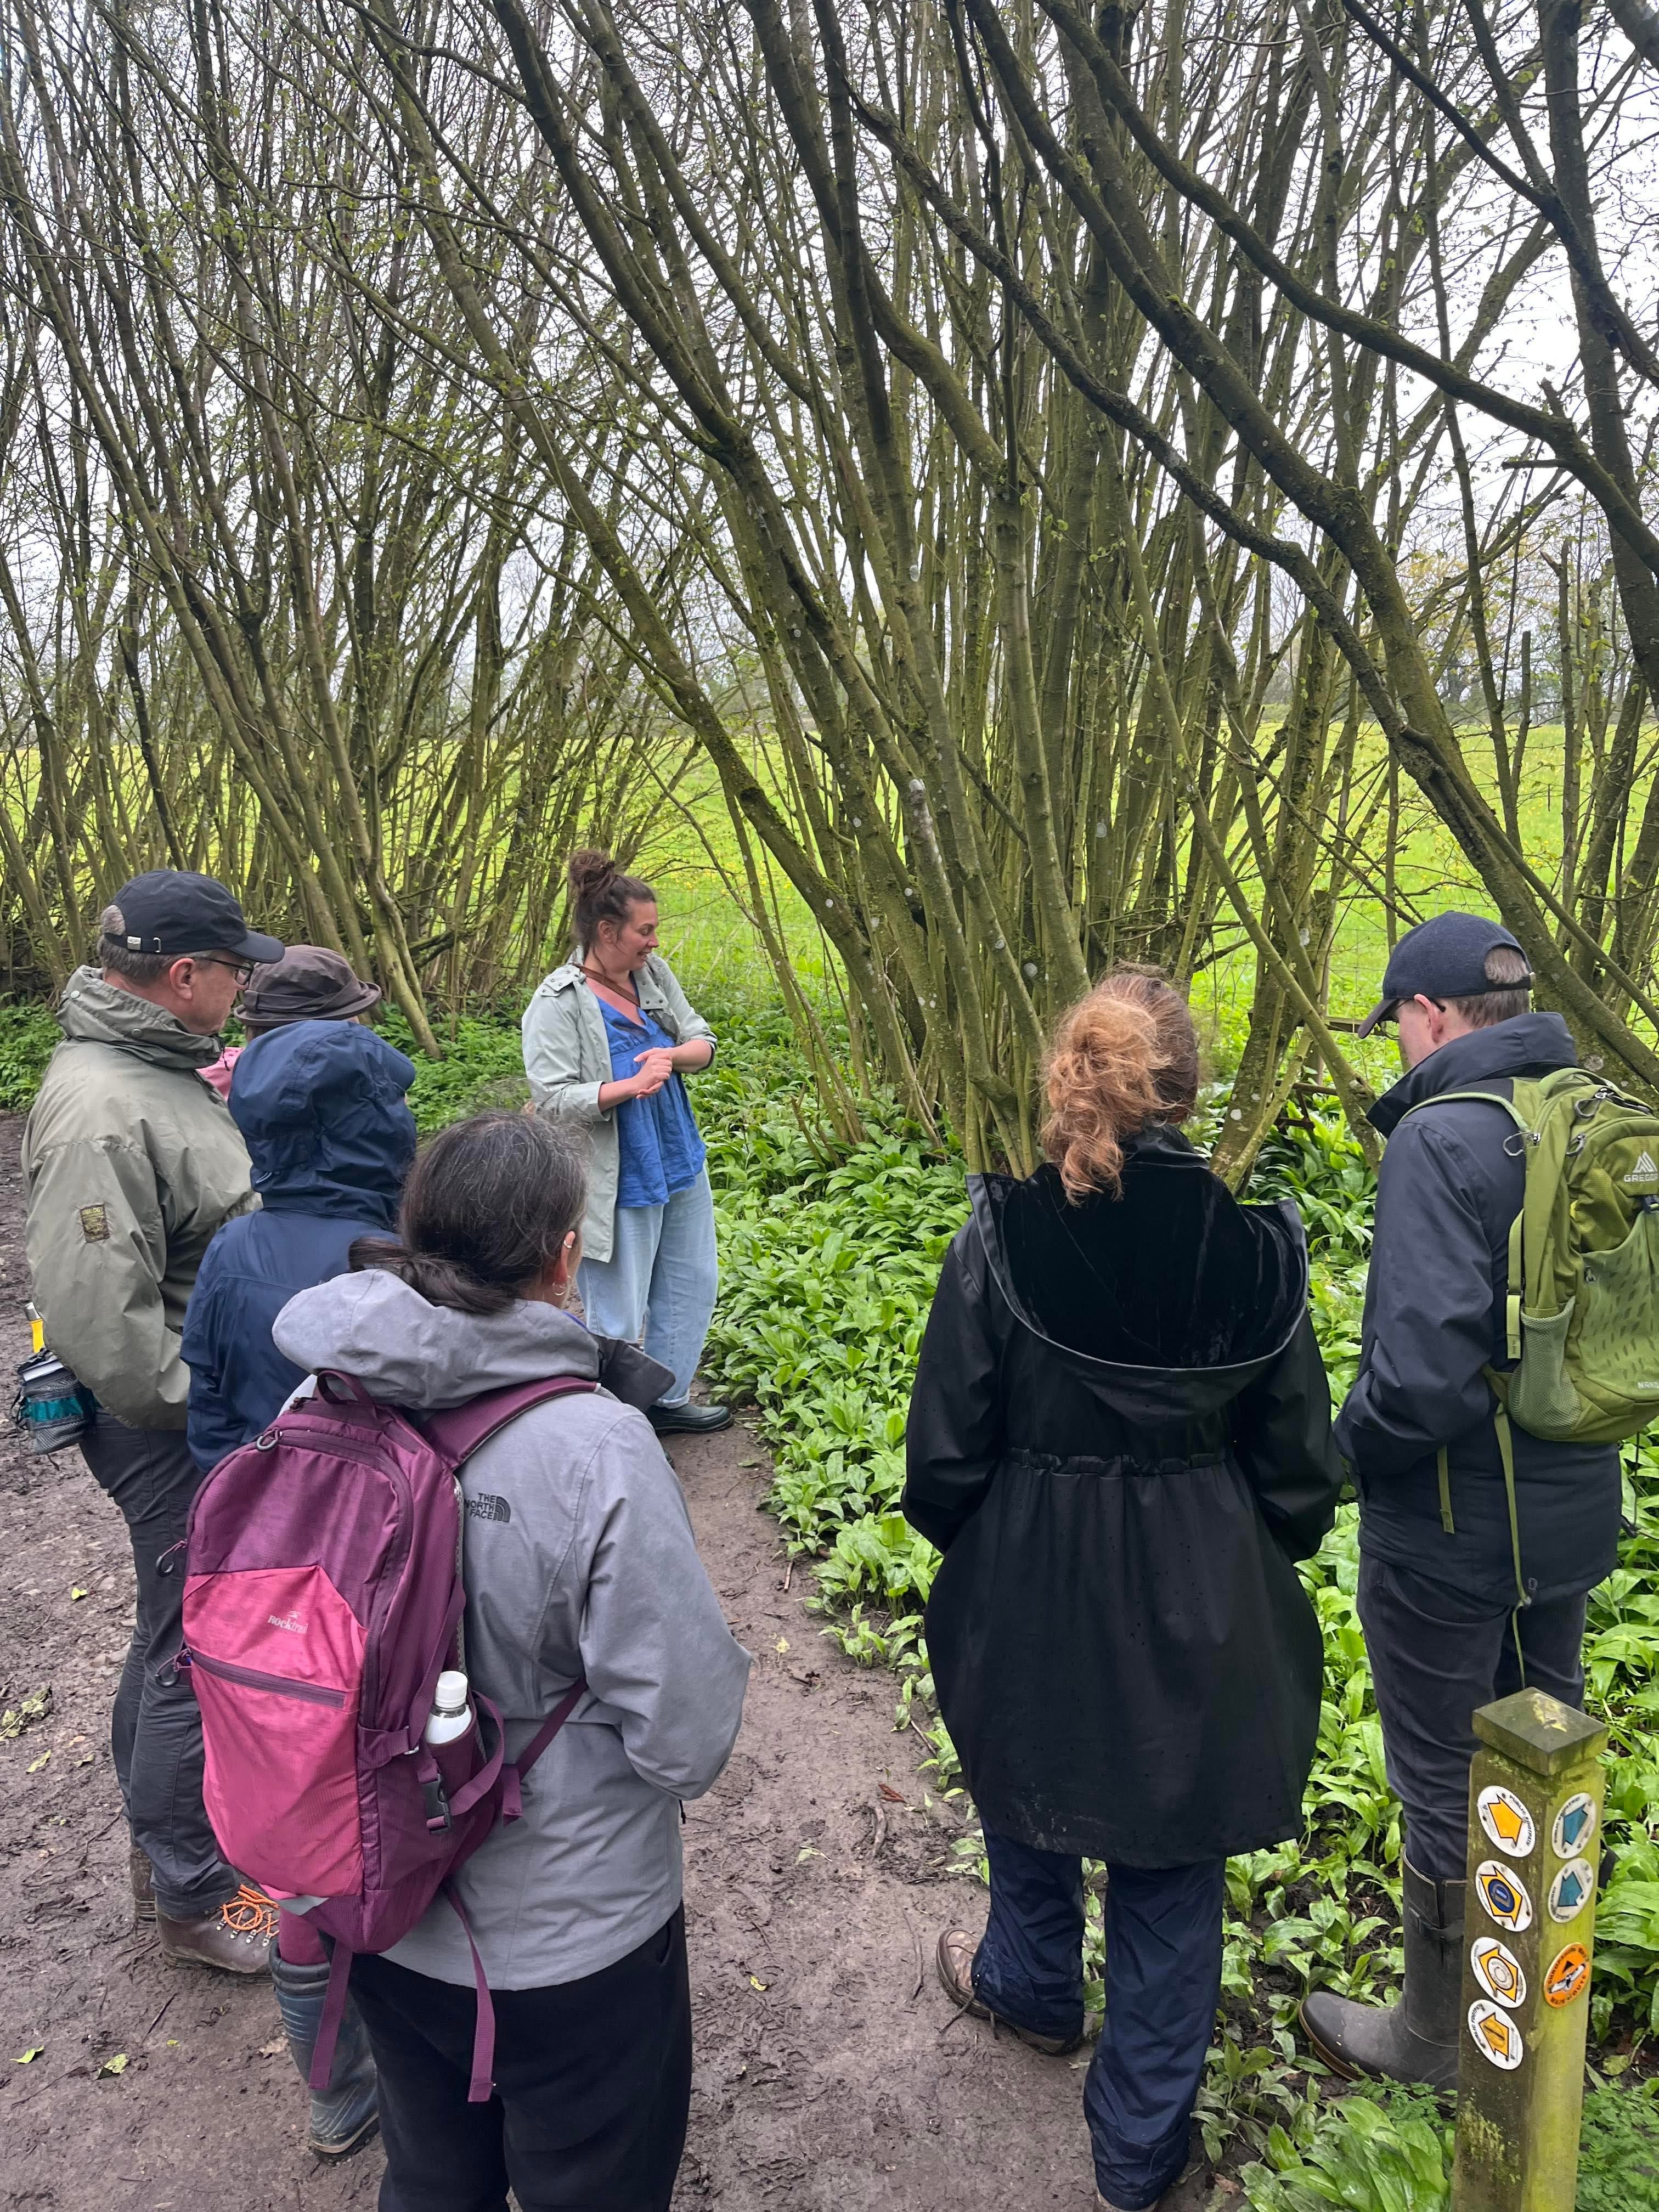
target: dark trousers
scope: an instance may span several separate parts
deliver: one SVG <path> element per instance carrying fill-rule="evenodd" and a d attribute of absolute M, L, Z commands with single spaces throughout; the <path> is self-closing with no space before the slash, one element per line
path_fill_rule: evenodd
<path fill-rule="evenodd" d="M 1084 2087 L 1099 2192 L 1125 2212 L 1143 2212 L 1177 2179 L 1187 2159 L 1189 2127 L 1221 1994 L 1224 1863 L 1218 1860 L 1164 1871 L 1111 1866 L 1104 1903 L 1108 1991 L 1104 2026 Z M 1079 2033 L 1085 2021 L 1082 1958 L 1085 1913 L 1081 1859 L 1036 1850 L 987 1831 L 985 1837 L 991 1884 L 991 1915 L 972 1970 L 975 1991 L 995 2014 L 1036 2033 L 1067 2038 Z"/>
<path fill-rule="evenodd" d="M 382 1958 L 362 1955 L 353 1961 L 351 1990 L 368 2033 L 379 2075 L 380 2128 L 387 2160 L 379 2212 L 505 2212 L 509 2186 L 522 2212 L 667 2212 L 685 2137 L 691 2077 L 691 2024 L 683 1910 L 659 1931 L 613 1966 L 569 1984 L 492 1993 L 495 2017 L 495 2095 L 487 2105 L 466 2102 L 477 2010 L 474 1990 L 413 1972 Z"/>
<path fill-rule="evenodd" d="M 1520 1638 L 1519 1655 L 1510 1613 L 1406 1569 L 1362 1554 L 1357 1596 L 1382 1728 L 1388 1782 L 1404 1808 L 1407 1855 L 1418 1872 L 1437 1881 L 1464 1880 L 1467 1868 L 1469 1769 L 1477 1745 L 1471 1718 L 1477 1709 L 1525 1686 L 1536 1688 L 1575 1708 L 1583 1704 L 1583 1647 L 1586 1594 L 1531 1604 L 1514 1617 Z"/>
<path fill-rule="evenodd" d="M 240 1878 L 222 1858 L 204 1807 L 202 1719 L 191 1686 L 174 1664 L 182 1643 L 181 1613 L 185 1569 L 182 1545 L 190 1507 L 204 1476 L 188 1450 L 185 1432 L 129 1427 L 102 1409 L 80 1449 L 92 1475 L 120 1510 L 128 1527 L 137 1580 L 136 1623 L 116 1696 L 112 1724 L 113 1760 L 132 1837 L 150 1859 L 158 1910 L 169 1917 L 186 1918 L 212 1911 L 236 1893 Z"/>

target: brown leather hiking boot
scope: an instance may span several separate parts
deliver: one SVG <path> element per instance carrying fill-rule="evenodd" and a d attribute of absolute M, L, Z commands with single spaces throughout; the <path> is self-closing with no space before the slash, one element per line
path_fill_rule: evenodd
<path fill-rule="evenodd" d="M 1068 2039 L 1039 2035 L 995 2013 L 974 1992 L 971 1967 L 978 1948 L 976 1940 L 965 1931 L 951 1928 L 940 1936 L 936 1955 L 939 1979 L 949 1996 L 964 2013 L 1008 2028 L 1019 2040 L 1045 2055 L 1067 2055 L 1100 2035 L 1102 2014 L 1086 2014 L 1081 2033 Z"/>
<path fill-rule="evenodd" d="M 156 1922 L 163 1954 L 172 1962 L 197 1964 L 234 1974 L 250 1976 L 267 1972 L 277 1924 L 277 1906 L 254 1886 L 244 1882 L 234 1898 L 207 1915 L 175 1920 L 156 1910 Z"/>
<path fill-rule="evenodd" d="M 134 1844 L 130 1848 L 130 1875 L 134 1924 L 155 1922 L 156 1911 L 153 1880 L 153 1869 L 145 1852 Z"/>

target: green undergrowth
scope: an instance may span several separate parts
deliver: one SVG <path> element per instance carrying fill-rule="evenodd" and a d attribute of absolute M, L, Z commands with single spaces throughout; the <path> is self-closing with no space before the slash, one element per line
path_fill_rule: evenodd
<path fill-rule="evenodd" d="M 969 1816 L 957 1853 L 964 1871 L 984 1872 L 981 1850 L 928 1674 L 921 1615 L 938 1557 L 899 1513 L 905 1410 L 917 1351 L 943 1252 L 968 1212 L 960 1159 L 941 1156 L 890 1105 L 870 1109 L 867 1141 L 848 1149 L 817 1127 L 804 1071 L 781 1021 L 725 1028 L 720 1063 L 696 1088 L 720 1212 L 723 1289 L 705 1366 L 714 1382 L 754 1401 L 775 1468 L 770 1503 L 790 1553 L 811 1562 L 826 1633 L 853 1658 L 896 1671 L 898 1724 L 913 1726 L 928 1745 L 930 1784 Z M 1399 1978 L 1400 1814 L 1389 1791 L 1357 1605 L 1357 1513 L 1349 1504 L 1304 1577 L 1321 1624 L 1326 1661 L 1324 1701 L 1304 1832 L 1291 1843 L 1230 1862 L 1222 2022 L 1198 2113 L 1211 2149 L 1257 2160 L 1255 2204 L 1269 2212 L 1330 2203 L 1411 2212 L 1445 2202 L 1443 2130 L 1430 2112 L 1327 2099 L 1292 2032 L 1296 2003 L 1311 1984 L 1363 1997 L 1388 1996 Z M 1592 2025 L 1601 2077 L 1610 2083 L 1638 2063 L 1659 2020 L 1659 1764 L 1651 1744 L 1659 1698 L 1659 1471 L 1647 1446 L 1630 1454 L 1629 1532 L 1619 1571 L 1593 1597 L 1586 1654 L 1591 1699 L 1613 1734 L 1607 1831 L 1618 1868 L 1600 1908 Z M 1374 1182 L 1341 1124 L 1311 1114 L 1277 1131 L 1261 1158 L 1250 1196 L 1294 1198 L 1310 1231 L 1316 1323 L 1338 1398 L 1355 1372 Z M 1584 2208 L 1602 2205 L 1591 2146 L 1613 2124 L 1587 2118 Z M 1091 1966 L 1099 1974 L 1098 1899 L 1091 1902 Z M 1349 2166 L 1373 2193 L 1340 2194 Z M 1653 2107 L 1632 2107 L 1650 2130 Z"/>
<path fill-rule="evenodd" d="M 1255 2212 L 1324 2212 L 1334 2206 L 1349 2212 L 1450 2212 L 1453 2127 L 1426 2091 L 1364 2088 L 1306 2111 L 1294 2135 L 1281 2126 L 1270 2130 L 1262 2158 L 1246 2166 L 1241 2176 L 1244 2204 Z M 1588 2094 L 1583 2108 L 1575 2212 L 1659 2212 L 1659 2107 L 1651 2087 L 1633 2091 L 1601 2086 Z"/>
<path fill-rule="evenodd" d="M 33 1000 L 0 1003 L 0 1111 L 25 1112 L 32 1103 L 47 1061 L 62 1033 L 47 1005 Z"/>
<path fill-rule="evenodd" d="M 446 1057 L 438 1062 L 420 1054 L 405 1018 L 397 1009 L 386 1009 L 376 1020 L 382 1036 L 412 1058 L 417 1072 L 408 1097 L 422 1136 L 430 1135 L 458 1119 L 490 1105 L 518 1105 L 526 1097 L 520 1028 L 515 1020 L 465 1017 L 437 1024 Z"/>

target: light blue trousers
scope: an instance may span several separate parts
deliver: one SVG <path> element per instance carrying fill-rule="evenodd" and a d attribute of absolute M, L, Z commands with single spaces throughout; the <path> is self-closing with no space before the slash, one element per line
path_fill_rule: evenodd
<path fill-rule="evenodd" d="M 642 1339 L 644 1352 L 673 1370 L 675 1381 L 660 1402 L 675 1406 L 686 1401 L 700 1360 L 718 1292 L 718 1270 L 712 1193 L 705 1169 L 694 1183 L 661 1205 L 616 1209 L 612 1254 L 609 1261 L 582 1260 L 577 1280 L 588 1326 L 598 1334 L 637 1343 Z"/>

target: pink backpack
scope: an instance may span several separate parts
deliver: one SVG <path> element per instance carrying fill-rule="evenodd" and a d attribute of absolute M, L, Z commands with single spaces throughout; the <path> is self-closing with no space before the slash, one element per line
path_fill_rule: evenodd
<path fill-rule="evenodd" d="M 352 1377 L 322 1374 L 314 1396 L 283 1413 L 258 1439 L 221 1461 L 197 1494 L 188 1523 L 183 1653 L 203 1715 L 205 1808 L 226 1861 L 279 1897 L 320 1896 L 307 1917 L 333 1944 L 331 1977 L 311 2084 L 325 2089 L 354 1953 L 385 1951 L 410 1932 L 443 1889 L 463 1922 L 474 1964 L 478 2012 L 470 2100 L 490 2097 L 495 2017 L 480 1959 L 448 1880 L 496 1826 L 520 1815 L 520 1783 L 586 1690 L 580 1676 L 514 1764 L 505 1763 L 501 1714 L 474 1689 L 477 1724 L 456 1742 L 434 1748 L 422 1741 L 441 1670 L 464 1663 L 460 1463 L 532 1406 L 598 1387 L 591 1380 L 557 1376 L 489 1393 L 456 1408 L 415 1418 L 372 1400 Z"/>

